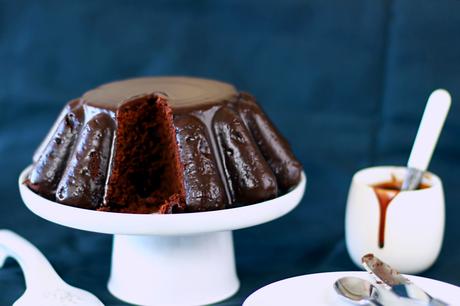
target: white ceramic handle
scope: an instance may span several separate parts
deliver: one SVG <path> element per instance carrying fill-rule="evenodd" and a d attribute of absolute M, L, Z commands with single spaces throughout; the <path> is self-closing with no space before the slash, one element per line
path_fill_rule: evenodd
<path fill-rule="evenodd" d="M 408 162 L 408 167 L 424 171 L 428 168 L 432 155 L 442 129 L 451 104 L 451 98 L 449 93 L 443 89 L 438 89 L 431 94 L 429 98 L 422 118 Z"/>
<path fill-rule="evenodd" d="M 31 288 L 39 288 L 45 285 L 55 284 L 61 280 L 51 265 L 42 253 L 34 246 L 26 240 L 12 231 L 6 230 L 0 230 L 0 268 L 3 264 L 4 260 L 8 257 L 14 258 L 20 265 L 23 271 L 26 284 L 26 287 Z"/>

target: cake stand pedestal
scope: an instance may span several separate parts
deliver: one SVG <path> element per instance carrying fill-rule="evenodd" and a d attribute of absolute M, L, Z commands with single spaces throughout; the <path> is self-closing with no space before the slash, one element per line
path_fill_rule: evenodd
<path fill-rule="evenodd" d="M 217 211 L 168 215 L 148 214 L 132 214 L 101 212 L 77 208 L 59 204 L 48 200 L 34 193 L 23 183 L 30 168 L 26 168 L 20 175 L 19 186 L 21 196 L 26 206 L 35 214 L 51 222 L 82 230 L 114 235 L 112 257 L 111 273 L 108 284 L 109 291 L 118 298 L 126 302 L 138 305 L 184 306 L 209 304 L 221 301 L 233 295 L 239 289 L 239 282 L 236 272 L 233 246 L 232 231 L 257 225 L 274 220 L 288 213 L 298 205 L 305 190 L 306 178 L 303 173 L 300 183 L 288 193 L 275 199 L 252 205 L 236 208 Z"/>
<path fill-rule="evenodd" d="M 236 274 L 233 248 L 232 235 L 230 231 L 211 233 L 188 236 L 174 236 L 170 237 L 158 236 L 137 236 L 115 235 L 114 239 L 111 275 L 108 286 L 110 292 L 122 300 L 137 304 L 150 305 L 186 305 L 190 303 L 197 305 L 207 304 L 221 300 L 234 294 L 239 289 L 239 282 Z"/>

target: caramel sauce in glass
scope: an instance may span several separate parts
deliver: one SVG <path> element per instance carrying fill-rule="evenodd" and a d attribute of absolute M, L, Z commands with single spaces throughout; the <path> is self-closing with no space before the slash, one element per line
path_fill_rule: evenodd
<path fill-rule="evenodd" d="M 392 180 L 388 181 L 371 185 L 377 197 L 379 202 L 380 212 L 379 229 L 378 236 L 378 242 L 379 248 L 383 248 L 385 243 L 385 229 L 387 210 L 392 201 L 399 193 L 402 185 L 402 181 L 398 180 L 395 176 L 392 176 Z M 431 187 L 431 186 L 425 183 L 421 183 L 417 189 L 417 190 L 424 189 Z"/>

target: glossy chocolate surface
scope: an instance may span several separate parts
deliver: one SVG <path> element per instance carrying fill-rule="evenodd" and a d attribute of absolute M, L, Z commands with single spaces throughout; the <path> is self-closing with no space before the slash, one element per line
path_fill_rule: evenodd
<path fill-rule="evenodd" d="M 250 204 L 276 197 L 277 193 L 277 188 L 276 179 L 272 171 L 257 147 L 253 145 L 253 141 L 249 131 L 242 120 L 235 111 L 229 108 L 221 108 L 216 114 L 214 118 L 214 129 L 219 145 L 221 157 L 224 164 L 225 174 L 234 198 L 232 199 L 234 203 L 245 203 Z"/>
<path fill-rule="evenodd" d="M 29 187 L 47 198 L 54 199 L 55 192 L 63 171 L 66 167 L 68 158 L 72 151 L 74 143 L 83 124 L 84 118 L 84 109 L 74 102 L 71 102 L 68 109 L 60 122 L 56 125 L 53 133 L 48 137 L 46 145 L 41 146 L 42 150 L 40 152 L 28 179 L 28 183 Z"/>
<path fill-rule="evenodd" d="M 104 194 L 104 188 L 115 126 L 114 122 L 108 114 L 101 113 L 93 117 L 85 126 L 81 132 L 72 155 L 69 159 L 58 186 L 56 194 L 56 200 L 61 203 L 87 208 L 97 208 Z"/>
<path fill-rule="evenodd" d="M 36 192 L 53 200 L 69 205 L 93 209 L 101 208 L 106 202 L 107 182 L 112 170 L 113 151 L 117 141 L 117 112 L 123 104 L 143 96 L 159 95 L 165 98 L 172 111 L 178 153 L 184 172 L 183 183 L 187 208 L 190 212 L 220 209 L 259 202 L 273 198 L 287 191 L 300 181 L 301 165 L 294 156 L 289 146 L 251 96 L 237 92 L 233 86 L 225 83 L 209 80 L 179 77 L 163 77 L 159 78 L 142 78 L 110 83 L 87 92 L 80 99 L 69 104 L 43 144 L 37 150 L 35 163 L 27 183 Z"/>
<path fill-rule="evenodd" d="M 210 137 L 205 125 L 196 117 L 188 115 L 184 115 L 175 117 L 174 123 L 176 128 L 180 158 L 183 164 L 184 170 L 184 183 L 186 191 L 186 201 L 189 208 L 195 211 L 220 209 L 225 208 L 227 201 L 226 192 L 222 182 L 216 158 L 212 151 Z"/>
<path fill-rule="evenodd" d="M 116 111 L 120 104 L 131 99 L 136 96 L 157 93 L 165 95 L 171 108 L 176 111 L 180 109 L 195 108 L 193 107 L 201 108 L 206 105 L 210 104 L 214 104 L 229 98 L 237 94 L 236 89 L 231 85 L 221 82 L 212 80 L 183 77 L 145 77 L 109 83 L 87 92 L 82 97 L 86 104 L 101 108 L 110 109 Z"/>

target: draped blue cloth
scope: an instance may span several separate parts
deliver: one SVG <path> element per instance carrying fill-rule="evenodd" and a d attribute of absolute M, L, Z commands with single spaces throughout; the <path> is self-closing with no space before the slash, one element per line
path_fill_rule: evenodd
<path fill-rule="evenodd" d="M 223 80 L 255 95 L 262 106 L 291 144 L 306 170 L 309 180 L 306 194 L 298 208 L 288 215 L 271 223 L 235 232 L 237 266 L 242 285 L 238 293 L 220 305 L 240 305 L 249 294 L 262 286 L 287 277 L 318 272 L 357 269 L 347 255 L 344 239 L 344 215 L 347 194 L 352 174 L 359 169 L 373 165 L 405 165 L 429 93 L 438 86 L 448 89 L 453 97 L 453 105 L 429 169 L 442 177 L 445 189 L 447 219 L 444 245 L 437 263 L 421 275 L 460 285 L 460 228 L 457 220 L 460 216 L 460 140 L 460 2 L 456 0 L 318 1 L 186 1 L 0 1 L 0 228 L 12 229 L 31 241 L 42 250 L 62 277 L 71 284 L 92 291 L 107 305 L 124 305 L 107 292 L 106 284 L 109 274 L 111 236 L 78 231 L 44 221 L 27 210 L 20 199 L 17 184 L 19 172 L 31 162 L 31 156 L 65 103 L 88 89 L 112 80 L 151 75 L 190 75 Z M 0 305 L 10 305 L 24 290 L 22 274 L 17 264 L 10 259 L 0 271 Z"/>

